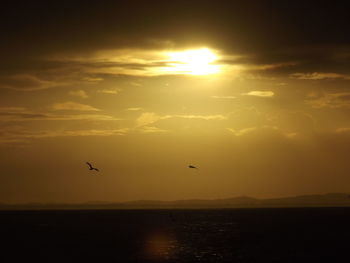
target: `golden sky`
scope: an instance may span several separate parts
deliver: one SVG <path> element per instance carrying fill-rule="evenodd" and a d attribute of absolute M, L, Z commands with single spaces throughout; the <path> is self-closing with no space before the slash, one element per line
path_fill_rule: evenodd
<path fill-rule="evenodd" d="M 0 14 L 0 58 L 0 167 L 0 202 L 64 202 L 119 201 L 143 199 L 171 200 L 201 198 L 205 199 L 224 198 L 245 195 L 259 198 L 350 191 L 349 163 L 350 149 L 350 38 L 347 13 L 341 2 L 322 3 L 287 1 L 180 1 L 123 1 L 86 3 L 78 1 L 38 2 L 5 5 Z M 88 171 L 86 160 L 99 168 L 99 173 Z M 186 168 L 190 164 L 198 166 L 198 171 Z"/>

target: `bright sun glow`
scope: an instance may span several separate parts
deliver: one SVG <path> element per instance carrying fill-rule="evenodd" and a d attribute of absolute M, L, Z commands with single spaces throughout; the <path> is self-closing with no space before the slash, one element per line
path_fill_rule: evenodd
<path fill-rule="evenodd" d="M 202 49 L 182 51 L 183 52 L 175 52 L 167 53 L 171 61 L 165 71 L 170 71 L 174 73 L 180 74 L 203 75 L 218 73 L 220 69 L 219 65 L 211 64 L 217 60 L 218 56 L 216 55 L 210 50 L 206 48 L 202 48 Z"/>

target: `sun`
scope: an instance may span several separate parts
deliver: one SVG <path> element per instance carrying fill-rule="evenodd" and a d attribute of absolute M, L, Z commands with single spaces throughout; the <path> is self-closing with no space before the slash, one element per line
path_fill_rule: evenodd
<path fill-rule="evenodd" d="M 200 48 L 202 49 L 188 50 L 180 52 L 171 52 L 167 54 L 170 59 L 170 61 L 166 70 L 176 74 L 204 75 L 218 73 L 220 69 L 219 65 L 212 64 L 217 60 L 218 60 L 218 56 L 212 51 L 207 48 Z"/>

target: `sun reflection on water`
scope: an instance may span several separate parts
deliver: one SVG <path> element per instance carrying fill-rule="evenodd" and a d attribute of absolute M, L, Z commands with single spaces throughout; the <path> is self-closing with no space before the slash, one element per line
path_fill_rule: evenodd
<path fill-rule="evenodd" d="M 172 258 L 175 256 L 178 245 L 178 243 L 176 239 L 165 233 L 153 233 L 146 239 L 145 244 L 145 253 L 147 257 L 152 259 L 167 260 Z"/>

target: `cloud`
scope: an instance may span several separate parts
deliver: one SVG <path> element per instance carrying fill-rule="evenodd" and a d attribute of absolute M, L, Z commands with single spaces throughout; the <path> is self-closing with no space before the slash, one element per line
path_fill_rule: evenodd
<path fill-rule="evenodd" d="M 108 115 L 96 114 L 77 114 L 63 115 L 51 114 L 47 114 L 44 118 L 40 118 L 43 120 L 54 121 L 65 120 L 70 121 L 74 120 L 101 121 L 118 121 L 123 120 L 122 118 L 118 118 L 113 116 Z"/>
<path fill-rule="evenodd" d="M 243 93 L 242 95 L 253 96 L 259 97 L 263 97 L 270 98 L 274 96 L 274 92 L 270 91 L 251 91 L 247 93 Z"/>
<path fill-rule="evenodd" d="M 348 127 L 342 127 L 344 128 L 340 128 L 336 129 L 336 133 L 350 133 L 350 128 Z"/>
<path fill-rule="evenodd" d="M 81 111 L 100 111 L 100 110 L 91 106 L 74 102 L 68 101 L 69 102 L 57 103 L 56 103 L 52 105 L 52 109 L 57 110 L 64 110 Z"/>
<path fill-rule="evenodd" d="M 234 135 L 238 137 L 242 136 L 253 135 L 255 136 L 272 135 L 282 136 L 283 138 L 292 139 L 296 138 L 299 134 L 295 132 L 287 132 L 283 130 L 278 127 L 274 126 L 262 125 L 264 126 L 256 127 L 250 127 L 241 129 L 227 128 L 227 130 L 231 132 Z"/>
<path fill-rule="evenodd" d="M 222 115 L 187 115 L 183 114 L 165 115 L 157 115 L 156 113 L 152 112 L 145 112 L 140 115 L 136 120 L 136 122 L 138 127 L 149 125 L 159 121 L 159 120 L 163 120 L 176 118 L 191 119 L 212 120 L 223 120 L 227 119 L 227 117 Z"/>
<path fill-rule="evenodd" d="M 130 82 L 130 85 L 137 87 L 142 87 L 143 85 L 141 83 L 137 82 Z"/>
<path fill-rule="evenodd" d="M 5 76 L 1 76 L 0 79 L 0 88 L 17 90 L 22 91 L 32 91 L 45 89 L 58 85 L 57 83 L 41 79 L 38 77 L 33 75 L 27 74 L 14 74 L 16 75 Z"/>
<path fill-rule="evenodd" d="M 305 100 L 305 102 L 308 106 L 309 105 L 314 108 L 350 108 L 350 92 L 343 92 L 341 93 L 325 93 L 317 97 L 314 93 L 312 98 Z"/>
<path fill-rule="evenodd" d="M 140 111 L 144 109 L 140 107 L 133 107 L 125 109 L 127 111 Z"/>
<path fill-rule="evenodd" d="M 142 133 L 161 133 L 170 132 L 167 130 L 161 129 L 157 127 L 151 126 L 143 126 L 139 131 Z"/>
<path fill-rule="evenodd" d="M 230 124 L 229 128 L 233 128 L 237 131 L 242 129 L 254 127 L 261 127 L 265 125 L 273 126 L 277 125 L 271 120 L 269 113 L 255 106 L 252 106 L 248 107 L 241 107 L 236 110 L 231 112 L 227 115 L 229 119 L 228 123 Z"/>
<path fill-rule="evenodd" d="M 250 71 L 262 71 L 273 70 L 281 68 L 294 66 L 300 64 L 300 62 L 297 62 L 293 61 L 291 62 L 287 62 L 271 64 L 253 65 L 247 65 L 245 68 Z"/>
<path fill-rule="evenodd" d="M 151 112 L 144 112 L 146 113 L 142 113 L 136 120 L 136 123 L 137 127 L 145 126 L 151 124 L 152 124 L 158 121 L 159 120 L 163 118 L 155 113 Z"/>
<path fill-rule="evenodd" d="M 37 119 L 42 119 L 47 117 L 48 115 L 45 113 L 33 111 L 23 107 L 0 107 L 0 121 L 6 122 L 7 121 L 27 121 Z"/>
<path fill-rule="evenodd" d="M 89 97 L 85 91 L 83 90 L 72 90 L 74 91 L 70 91 L 69 94 L 69 95 L 78 97 L 83 98 L 87 98 Z"/>
<path fill-rule="evenodd" d="M 169 68 L 171 61 L 167 61 L 167 55 L 161 50 L 155 51 L 146 49 L 135 49 L 131 48 L 127 49 L 117 49 L 101 50 L 88 55 L 60 55 L 52 56 L 48 59 L 55 65 L 63 68 L 56 68 L 57 74 L 64 71 L 65 75 L 69 75 L 77 81 L 81 81 L 89 83 L 95 83 L 104 80 L 103 75 L 109 75 L 116 76 L 120 75 L 141 76 L 150 76 L 167 75 L 170 73 L 164 71 L 164 68 Z M 129 84 L 133 86 L 140 87 L 143 85 L 137 81 L 130 81 Z M 109 91 L 121 91 L 118 89 L 106 89 L 106 93 L 110 93 Z"/>
<path fill-rule="evenodd" d="M 288 132 L 284 134 L 286 135 L 285 136 L 290 139 L 296 138 L 299 134 L 295 132 Z"/>
<path fill-rule="evenodd" d="M 119 94 L 122 90 L 118 88 L 113 88 L 115 89 L 109 88 L 111 89 L 101 89 L 97 91 L 100 93 L 108 94 L 112 94 L 116 95 Z"/>
<path fill-rule="evenodd" d="M 16 107 L 0 107 L 0 122 L 16 122 L 39 121 L 69 121 L 76 120 L 76 121 L 80 120 L 103 121 L 118 121 L 123 119 L 108 115 L 98 114 L 54 114 L 50 112 L 33 111 L 26 108 Z"/>
<path fill-rule="evenodd" d="M 140 50 L 155 51 L 153 50 L 185 49 L 206 44 L 217 49 L 230 56 L 245 57 L 246 61 L 234 61 L 230 64 L 251 66 L 251 70 L 269 71 L 275 69 L 287 68 L 297 61 L 302 61 L 299 69 L 293 72 L 307 72 L 311 69 L 315 71 L 327 67 L 337 67 L 345 69 L 347 64 L 343 63 L 349 57 L 348 37 L 340 31 L 346 20 L 345 8 L 340 5 L 326 6 L 317 6 L 320 13 L 333 13 L 332 19 L 323 19 L 322 15 L 310 18 L 314 6 L 310 3 L 304 5 L 303 11 L 294 3 L 270 6 L 260 5 L 258 9 L 243 3 L 233 4 L 229 1 L 215 3 L 210 1 L 201 4 L 200 10 L 195 3 L 184 1 L 173 3 L 166 1 L 159 2 L 137 1 L 138 8 L 136 13 L 133 3 L 126 1 L 121 9 L 118 1 L 105 4 L 70 4 L 69 12 L 64 4 L 55 6 L 55 16 L 49 16 L 52 6 L 47 3 L 35 3 L 18 6 L 11 4 L 6 6 L 6 10 L 0 18 L 3 24 L 7 25 L 1 34 L 7 36 L 2 41 L 0 71 L 7 70 L 6 74 L 38 72 L 45 74 L 52 74 L 53 65 L 66 72 L 73 69 L 77 74 L 78 79 L 90 82 L 101 81 L 98 77 L 87 77 L 88 73 L 98 72 L 114 74 L 150 74 L 150 68 L 159 67 L 162 60 L 156 57 L 151 59 L 147 56 L 139 56 Z M 86 57 L 93 57 L 104 51 L 105 55 L 113 49 L 130 54 L 132 59 L 120 56 L 107 56 L 103 57 L 113 61 L 104 61 L 102 55 L 86 63 Z M 38 17 L 48 21 L 44 29 L 38 27 Z M 263 14 L 269 14 L 276 19 L 265 19 Z M 48 87 L 39 83 L 33 89 Z M 205 34 L 199 32 L 198 28 L 206 28 Z M 296 12 L 301 15 L 296 19 L 292 19 Z M 72 27 L 71 21 L 80 21 Z M 274 35 L 272 39 L 267 39 L 266 35 Z M 38 41 L 45 35 L 45 41 Z M 244 18 L 252 16 L 253 20 Z M 6 23 L 9 21 L 16 21 L 16 23 Z M 321 33 L 317 28 L 323 28 Z M 153 17 L 152 21 L 146 18 Z M 191 39 L 190 35 L 197 36 Z M 123 26 L 119 21 L 124 21 Z M 143 25 L 141 31 L 139 25 Z"/>
<path fill-rule="evenodd" d="M 55 136 L 105 136 L 120 135 L 124 135 L 130 130 L 127 128 L 122 128 L 120 129 L 110 129 L 98 130 L 94 129 L 88 130 L 71 130 L 65 131 L 61 133 L 56 133 Z"/>
<path fill-rule="evenodd" d="M 219 114 L 215 115 L 183 115 L 179 114 L 181 115 L 167 115 L 162 118 L 176 118 L 193 119 L 211 120 L 223 120 L 227 119 L 227 117 Z"/>
<path fill-rule="evenodd" d="M 14 127 L 14 128 L 3 131 L 1 135 L 0 144 L 5 144 L 17 142 L 27 142 L 34 139 L 50 138 L 59 137 L 69 137 L 90 136 L 120 136 L 125 135 L 129 132 L 129 128 L 113 129 L 96 129 L 74 130 L 49 130 L 33 131 L 26 129 L 22 127 Z"/>
<path fill-rule="evenodd" d="M 218 99 L 235 99 L 238 97 L 232 96 L 211 96 L 211 98 Z"/>
<path fill-rule="evenodd" d="M 135 49 L 129 49 L 101 50 L 92 56 L 86 57 L 69 57 L 69 56 L 55 58 L 59 61 L 65 63 L 68 67 L 80 69 L 80 72 L 87 74 L 97 75 L 105 74 L 117 76 L 118 75 L 141 76 L 153 76 L 176 75 L 189 74 L 194 72 L 199 66 L 194 67 L 190 62 L 176 61 L 170 57 L 171 51 L 161 50 Z M 130 81 L 129 84 L 136 87 L 140 87 L 144 85 L 137 81 Z M 220 66 L 216 64 L 208 64 L 207 67 L 217 68 Z M 110 93 L 107 88 L 105 93 Z"/>
<path fill-rule="evenodd" d="M 78 111 L 80 113 L 58 114 L 55 112 L 37 110 L 37 111 L 33 110 L 23 107 L 0 107 L 0 122 L 17 122 L 40 121 L 77 121 L 81 120 L 88 121 L 119 121 L 124 119 L 113 116 L 102 114 L 88 113 L 90 114 L 83 114 Z"/>
<path fill-rule="evenodd" d="M 285 82 L 280 82 L 275 84 L 277 86 L 286 86 L 289 84 Z"/>
<path fill-rule="evenodd" d="M 233 128 L 227 128 L 227 130 L 228 130 L 234 134 L 236 136 L 241 136 L 249 133 L 256 130 L 258 128 L 254 127 L 249 127 L 251 128 L 246 128 L 238 130 Z"/>
<path fill-rule="evenodd" d="M 304 134 L 312 135 L 317 128 L 317 122 L 313 115 L 307 112 L 295 110 L 281 110 L 279 111 L 272 112 L 268 114 L 268 118 L 271 126 L 275 126 L 289 134 L 291 133 Z"/>
<path fill-rule="evenodd" d="M 87 77 L 83 77 L 82 80 L 83 81 L 95 83 L 98 82 L 105 80 L 103 78 L 95 77 L 85 76 Z"/>
<path fill-rule="evenodd" d="M 294 73 L 289 76 L 292 78 L 307 80 L 316 80 L 333 79 L 339 79 L 350 80 L 350 75 L 334 73 L 327 73 L 316 72 L 312 73 Z"/>
<path fill-rule="evenodd" d="M 27 109 L 23 107 L 0 107 L 0 113 L 12 113 L 25 112 Z"/>

